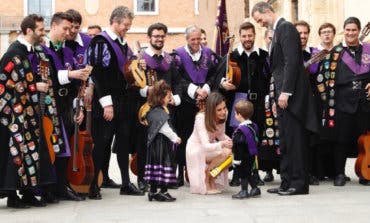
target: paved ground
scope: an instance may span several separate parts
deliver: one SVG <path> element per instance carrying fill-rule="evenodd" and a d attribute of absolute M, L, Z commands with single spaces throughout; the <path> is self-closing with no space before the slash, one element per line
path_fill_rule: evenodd
<path fill-rule="evenodd" d="M 36 222 L 101 223 L 106 222 L 143 223 L 147 222 L 170 223 L 190 222 L 195 223 L 199 222 L 224 223 L 234 222 L 249 223 L 268 223 L 272 222 L 295 223 L 314 223 L 319 222 L 342 223 L 370 223 L 370 187 L 360 186 L 353 170 L 354 160 L 349 160 L 347 167 L 347 173 L 353 180 L 343 187 L 334 187 L 331 182 L 324 182 L 319 186 L 311 186 L 309 195 L 304 195 L 285 197 L 266 193 L 266 189 L 279 185 L 279 180 L 262 187 L 262 197 L 243 200 L 232 200 L 231 195 L 239 190 L 239 188 L 230 188 L 224 193 L 220 195 L 190 195 L 188 185 L 178 190 L 172 190 L 171 194 L 177 198 L 177 202 L 171 203 L 148 202 L 147 197 L 120 196 L 118 189 L 106 189 L 102 190 L 103 200 L 98 201 L 90 200 L 82 202 L 63 202 L 43 208 L 34 208 L 23 210 L 7 209 L 5 199 L 0 200 L 0 223 L 7 223 L 24 222 L 31 223 Z M 112 158 L 111 175 L 118 182 L 118 172 L 115 158 Z M 131 181 L 136 182 L 134 176 Z"/>

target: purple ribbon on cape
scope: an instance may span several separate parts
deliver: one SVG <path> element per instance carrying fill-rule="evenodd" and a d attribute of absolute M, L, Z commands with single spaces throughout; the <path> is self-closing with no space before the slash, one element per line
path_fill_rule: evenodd
<path fill-rule="evenodd" d="M 342 56 L 342 60 L 355 74 L 356 75 L 360 75 L 368 73 L 370 70 L 370 45 L 365 43 L 363 43 L 362 48 L 362 52 L 361 65 L 357 63 L 356 62 L 352 56 L 346 51 L 345 50 Z"/>
<path fill-rule="evenodd" d="M 245 135 L 248 148 L 250 155 L 255 155 L 258 153 L 257 149 L 257 145 L 254 134 L 252 134 L 250 127 L 249 127 L 245 125 L 239 125 L 239 127 L 235 130 L 239 130 L 238 129 Z M 258 129 L 255 123 L 253 123 L 253 128 L 255 132 L 255 134 L 258 130 Z"/>

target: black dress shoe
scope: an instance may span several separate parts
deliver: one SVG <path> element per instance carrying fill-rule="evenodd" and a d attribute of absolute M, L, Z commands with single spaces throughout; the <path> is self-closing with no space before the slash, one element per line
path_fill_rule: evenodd
<path fill-rule="evenodd" d="M 262 181 L 258 173 L 259 172 L 255 172 L 252 177 L 255 181 L 257 185 L 257 186 L 261 186 L 265 185 L 264 181 Z"/>
<path fill-rule="evenodd" d="M 115 183 L 112 179 L 107 179 L 109 180 L 104 180 L 102 183 L 101 187 L 104 188 L 120 188 L 121 186 L 121 184 L 119 184 Z"/>
<path fill-rule="evenodd" d="M 264 182 L 270 182 L 274 181 L 274 176 L 272 172 L 273 171 L 268 171 L 263 179 Z"/>
<path fill-rule="evenodd" d="M 257 197 L 261 195 L 261 191 L 260 188 L 256 187 L 257 188 L 252 188 L 250 192 L 249 191 L 249 196 L 252 197 Z"/>
<path fill-rule="evenodd" d="M 160 193 L 156 193 L 153 198 L 157 201 L 164 202 L 172 202 L 176 200 L 176 198 L 173 198 L 169 193 L 165 193 L 159 192 Z"/>
<path fill-rule="evenodd" d="M 178 185 L 172 184 L 168 186 L 168 189 L 177 189 L 180 187 L 176 186 Z"/>
<path fill-rule="evenodd" d="M 68 190 L 65 192 L 66 193 L 60 196 L 59 197 L 60 200 L 75 201 L 81 201 L 85 199 L 76 195 L 76 194 L 69 190 Z"/>
<path fill-rule="evenodd" d="M 23 195 L 21 201 L 25 204 L 30 206 L 39 207 L 43 207 L 47 206 L 46 202 L 42 200 L 38 200 L 35 196 L 27 195 Z"/>
<path fill-rule="evenodd" d="M 163 194 L 167 197 L 168 200 L 174 201 L 177 199 L 173 197 L 167 192 Z"/>
<path fill-rule="evenodd" d="M 140 190 L 145 192 L 148 191 L 148 184 L 143 181 L 138 181 L 138 186 Z"/>
<path fill-rule="evenodd" d="M 96 186 L 91 186 L 88 196 L 89 199 L 96 200 L 101 200 L 102 198 L 102 194 L 101 196 L 100 189 Z"/>
<path fill-rule="evenodd" d="M 31 207 L 24 203 L 23 203 L 21 199 L 17 196 L 15 197 L 8 197 L 7 202 L 7 207 L 11 208 L 22 209 L 30 208 Z"/>
<path fill-rule="evenodd" d="M 41 201 L 46 202 L 44 203 L 54 204 L 59 202 L 59 200 L 53 193 L 49 192 L 44 192 L 41 197 Z"/>
<path fill-rule="evenodd" d="M 236 194 L 232 195 L 232 198 L 235 199 L 244 199 L 249 197 L 248 191 L 246 190 L 242 190 L 240 191 Z"/>
<path fill-rule="evenodd" d="M 359 184 L 365 185 L 366 186 L 370 186 L 370 181 L 366 179 L 362 178 L 359 179 Z"/>
<path fill-rule="evenodd" d="M 304 190 L 298 190 L 295 188 L 288 188 L 288 189 L 284 191 L 280 190 L 278 193 L 278 194 L 283 196 L 296 195 L 301 195 L 308 194 L 308 191 Z"/>
<path fill-rule="evenodd" d="M 319 181 L 317 177 L 312 175 L 310 175 L 309 180 L 309 185 L 319 185 Z"/>
<path fill-rule="evenodd" d="M 229 182 L 229 186 L 233 187 L 237 187 L 241 185 L 240 179 L 238 178 L 234 178 Z"/>
<path fill-rule="evenodd" d="M 346 175 L 345 176 L 345 181 L 347 182 L 351 181 L 351 178 Z"/>
<path fill-rule="evenodd" d="M 130 183 L 126 186 L 122 186 L 120 190 L 120 194 L 122 195 L 126 195 L 143 196 L 144 194 L 144 192 L 138 189 L 133 183 Z"/>
<path fill-rule="evenodd" d="M 281 188 L 280 187 L 276 188 L 273 188 L 267 189 L 268 194 L 269 193 L 278 194 L 280 190 L 281 191 L 285 191 Z"/>
<path fill-rule="evenodd" d="M 336 176 L 334 180 L 334 186 L 344 186 L 346 183 L 345 176 L 344 174 L 340 174 Z"/>

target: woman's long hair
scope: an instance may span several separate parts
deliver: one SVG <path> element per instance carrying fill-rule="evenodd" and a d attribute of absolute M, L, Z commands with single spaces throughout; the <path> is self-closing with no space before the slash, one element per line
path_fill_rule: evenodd
<path fill-rule="evenodd" d="M 216 131 L 216 124 L 218 124 L 218 121 L 216 115 L 216 107 L 223 102 L 225 102 L 225 99 L 220 93 L 216 92 L 212 92 L 208 97 L 206 101 L 205 110 L 205 124 L 207 131 L 212 132 Z"/>

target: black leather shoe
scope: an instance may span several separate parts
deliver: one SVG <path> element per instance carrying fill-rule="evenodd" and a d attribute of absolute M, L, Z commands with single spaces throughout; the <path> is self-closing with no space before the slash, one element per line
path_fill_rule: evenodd
<path fill-rule="evenodd" d="M 143 181 L 138 181 L 138 186 L 140 190 L 145 192 L 148 191 L 148 184 Z"/>
<path fill-rule="evenodd" d="M 280 192 L 278 191 L 283 191 L 283 189 L 279 187 L 275 188 L 273 188 L 267 189 L 268 194 L 269 193 L 277 194 Z"/>
<path fill-rule="evenodd" d="M 96 200 L 101 200 L 102 198 L 102 194 L 101 196 L 100 190 L 97 185 L 91 185 L 90 190 L 88 196 L 89 199 Z"/>
<path fill-rule="evenodd" d="M 308 191 L 302 190 L 298 190 L 295 188 L 288 188 L 288 189 L 284 191 L 280 190 L 278 193 L 278 194 L 283 196 L 298 195 L 303 195 L 308 194 Z"/>
<path fill-rule="evenodd" d="M 160 193 L 156 193 L 153 198 L 158 201 L 165 202 L 172 202 L 176 200 L 176 198 L 173 198 L 169 193 L 165 193 L 159 192 Z"/>
<path fill-rule="evenodd" d="M 365 185 L 366 186 L 370 186 L 370 181 L 363 178 L 360 178 L 359 180 L 359 184 Z"/>
<path fill-rule="evenodd" d="M 59 197 L 60 200 L 75 201 L 80 201 L 84 200 L 83 198 L 76 195 L 76 194 L 69 190 L 67 190 L 67 192 Z"/>
<path fill-rule="evenodd" d="M 334 180 L 334 186 L 344 186 L 346 183 L 345 176 L 344 174 L 340 174 L 336 176 Z"/>
<path fill-rule="evenodd" d="M 240 179 L 233 178 L 229 183 L 229 186 L 233 187 L 237 187 L 241 185 Z"/>
<path fill-rule="evenodd" d="M 167 192 L 163 194 L 167 197 L 167 199 L 171 201 L 175 201 L 177 199 L 173 197 Z"/>
<path fill-rule="evenodd" d="M 274 176 L 272 172 L 273 171 L 268 171 L 263 179 L 264 182 L 270 182 L 274 181 Z"/>
<path fill-rule="evenodd" d="M 249 196 L 252 197 L 257 197 L 261 195 L 261 191 L 260 188 L 256 187 L 257 188 L 252 188 L 250 192 L 249 191 Z"/>
<path fill-rule="evenodd" d="M 49 192 L 44 192 L 41 197 L 41 201 L 46 203 L 53 204 L 58 203 L 59 201 L 59 200 L 53 193 Z"/>
<path fill-rule="evenodd" d="M 120 195 L 128 195 L 139 196 L 143 196 L 144 194 L 144 192 L 138 189 L 133 183 L 130 183 L 126 186 L 122 186 L 120 190 Z"/>
<path fill-rule="evenodd" d="M 179 187 L 177 185 L 173 184 L 171 185 L 170 186 L 169 184 L 168 189 L 178 189 Z"/>
<path fill-rule="evenodd" d="M 310 175 L 309 180 L 309 185 L 319 185 L 319 181 L 317 177 L 312 175 Z"/>
<path fill-rule="evenodd" d="M 39 207 L 43 207 L 47 206 L 46 202 L 42 200 L 38 200 L 35 196 L 25 195 L 23 195 L 21 201 L 25 204 L 29 206 Z"/>
<path fill-rule="evenodd" d="M 257 185 L 257 186 L 261 186 L 265 185 L 264 181 L 262 181 L 260 177 L 258 172 L 255 172 L 252 177 L 255 181 Z"/>
<path fill-rule="evenodd" d="M 119 184 L 115 183 L 112 179 L 107 179 L 109 180 L 104 180 L 102 183 L 101 187 L 104 188 L 120 188 L 121 186 L 121 184 Z"/>
<path fill-rule="evenodd" d="M 248 191 L 246 190 L 242 190 L 240 191 L 236 194 L 232 195 L 232 199 L 244 199 L 249 197 Z"/>
<path fill-rule="evenodd" d="M 346 175 L 345 176 L 345 181 L 347 182 L 351 181 L 351 178 Z"/>
<path fill-rule="evenodd" d="M 11 208 L 22 209 L 30 208 L 31 207 L 24 203 L 23 203 L 21 199 L 17 196 L 16 197 L 12 198 L 14 197 L 8 197 L 7 202 L 7 207 Z"/>

